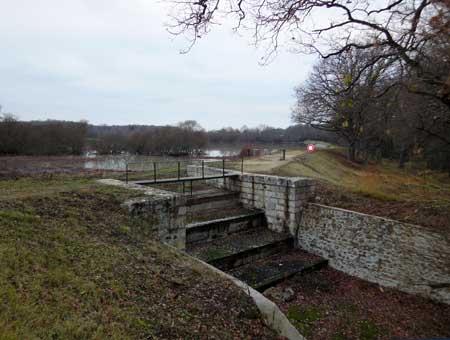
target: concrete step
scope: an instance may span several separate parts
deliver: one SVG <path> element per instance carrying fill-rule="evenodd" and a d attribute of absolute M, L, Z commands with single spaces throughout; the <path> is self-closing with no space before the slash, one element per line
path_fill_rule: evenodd
<path fill-rule="evenodd" d="M 235 207 L 229 207 L 225 209 L 220 208 L 201 210 L 203 211 L 198 211 L 194 213 L 187 212 L 186 219 L 187 224 L 192 224 L 201 222 L 205 222 L 227 218 L 231 216 L 238 216 L 250 214 L 254 214 L 256 210 L 252 209 L 247 209 L 241 206 Z"/>
<path fill-rule="evenodd" d="M 228 273 L 245 282 L 255 289 L 261 292 L 295 275 L 302 275 L 312 271 L 318 270 L 328 265 L 328 261 L 314 255 L 306 253 L 299 249 L 293 249 L 288 252 L 283 254 L 276 254 L 270 257 L 264 258 L 253 263 L 242 266 L 228 271 Z"/>
<path fill-rule="evenodd" d="M 195 213 L 213 209 L 224 209 L 237 207 L 241 206 L 239 199 L 239 193 L 235 192 L 227 191 L 221 191 L 217 190 L 205 190 L 196 192 L 194 196 L 187 198 L 186 204 L 188 209 L 188 213 Z"/>
<path fill-rule="evenodd" d="M 212 241 L 216 239 L 226 237 L 231 234 L 253 229 L 266 227 L 267 223 L 264 212 L 259 211 L 253 211 L 240 215 L 201 222 L 197 222 L 186 225 L 186 245 L 188 246 L 192 244 L 208 242 Z"/>
<path fill-rule="evenodd" d="M 253 262 L 257 260 L 271 255 L 289 250 L 293 247 L 293 239 L 290 235 L 277 233 L 265 228 L 257 228 L 237 233 L 210 242 L 193 244 L 187 247 L 188 253 L 201 259 L 222 270 L 228 270 Z"/>

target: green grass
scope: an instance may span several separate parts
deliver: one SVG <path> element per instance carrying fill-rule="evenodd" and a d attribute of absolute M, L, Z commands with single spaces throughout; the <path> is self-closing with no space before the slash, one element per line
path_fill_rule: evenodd
<path fill-rule="evenodd" d="M 81 339 L 91 337 L 125 338 L 149 332 L 138 320 L 139 306 L 131 304 L 122 309 L 120 305 L 128 287 L 134 284 L 129 280 L 135 275 L 133 269 L 127 266 L 133 256 L 139 256 L 135 249 L 124 247 L 138 233 L 148 237 L 153 230 L 143 221 L 133 220 L 118 212 L 118 198 L 125 198 L 128 194 L 107 188 L 99 188 L 94 183 L 66 182 L 57 189 L 58 194 L 49 196 L 57 186 L 54 180 L 44 185 L 23 180 L 13 192 L 23 198 L 27 191 L 31 190 L 29 197 L 19 201 L 2 201 L 0 215 L 0 294 L 2 303 L 0 310 L 0 337 L 13 339 L 34 338 L 64 338 Z M 156 252 L 156 246 L 148 244 L 142 247 L 148 252 Z M 35 197 L 40 186 L 42 195 Z M 81 191 L 72 191 L 76 187 Z M 16 183 L 9 183 L 13 187 Z"/>
<path fill-rule="evenodd" d="M 293 324 L 300 332 L 304 336 L 310 336 L 315 324 L 321 317 L 321 313 L 316 307 L 312 306 L 299 306 L 295 305 L 288 308 L 287 316 Z"/>
<path fill-rule="evenodd" d="M 22 178 L 15 180 L 0 180 L 0 200 L 20 199 L 25 197 L 51 195 L 78 189 L 88 188 L 93 184 L 92 180 L 85 178 L 70 177 L 68 176 L 60 175 L 58 176 L 50 176 L 39 178 L 39 180 L 28 177 Z"/>
<path fill-rule="evenodd" d="M 372 321 L 368 320 L 360 319 L 357 306 L 351 303 L 345 304 L 337 305 L 336 311 L 341 317 L 339 327 L 339 331 L 333 335 L 332 339 L 335 340 L 348 339 L 347 335 L 350 334 L 358 339 L 363 340 L 376 340 L 381 337 L 386 335 L 382 327 L 381 327 Z"/>
<path fill-rule="evenodd" d="M 429 171 L 416 172 L 410 164 L 406 169 L 399 169 L 396 163 L 384 160 L 381 164 L 369 165 L 365 166 L 347 161 L 344 150 L 337 148 L 325 150 L 319 150 L 311 154 L 303 154 L 286 163 L 274 168 L 268 168 L 267 173 L 275 175 L 293 177 L 308 177 L 317 179 L 336 187 L 364 196 L 387 202 L 400 201 L 411 201 L 424 202 L 433 205 L 450 207 L 450 180 L 446 174 Z"/>
<path fill-rule="evenodd" d="M 93 180 L 61 176 L 47 179 L 23 179 L 0 182 L 0 285 L 0 339 L 116 339 L 173 338 L 194 339 L 201 338 L 205 328 L 214 336 L 223 338 L 248 337 L 255 325 L 261 325 L 261 319 L 246 319 L 245 315 L 254 315 L 254 306 L 245 294 L 194 263 L 156 241 L 156 233 L 150 221 L 131 216 L 119 206 L 125 199 L 137 196 L 136 192 L 97 184 Z M 263 338 L 273 338 L 266 329 L 262 334 Z M 243 321 L 239 316 L 243 310 Z"/>
<path fill-rule="evenodd" d="M 332 336 L 332 340 L 344 340 L 350 338 L 354 338 L 362 340 L 374 340 L 378 339 L 385 334 L 384 330 L 378 325 L 371 321 L 359 319 L 358 311 L 356 306 L 351 304 L 347 304 L 343 305 L 338 305 L 331 313 L 340 314 L 340 322 L 338 326 L 339 331 Z M 287 313 L 288 318 L 299 331 L 303 335 L 307 337 L 313 335 L 314 331 L 321 327 L 320 321 L 325 321 L 324 326 L 326 327 L 327 314 L 321 312 L 316 306 L 294 305 L 288 308 Z"/>

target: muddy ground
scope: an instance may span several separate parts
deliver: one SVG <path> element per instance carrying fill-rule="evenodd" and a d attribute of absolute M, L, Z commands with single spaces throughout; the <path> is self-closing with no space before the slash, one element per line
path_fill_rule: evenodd
<path fill-rule="evenodd" d="M 308 340 L 375 340 L 431 338 L 443 338 L 450 337 L 450 306 L 438 303 L 392 289 L 382 288 L 376 284 L 370 283 L 348 275 L 331 268 L 328 268 L 292 278 L 271 289 L 268 297 L 274 300 L 286 314 L 291 321 Z M 290 301 L 284 301 L 278 298 L 286 288 L 292 289 L 295 293 Z"/>

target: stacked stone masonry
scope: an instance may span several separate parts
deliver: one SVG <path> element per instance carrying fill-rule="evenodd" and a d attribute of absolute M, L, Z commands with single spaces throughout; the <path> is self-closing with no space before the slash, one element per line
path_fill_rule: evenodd
<path fill-rule="evenodd" d="M 448 234 L 440 233 L 424 227 L 404 223 L 375 216 L 358 213 L 342 209 L 315 204 L 308 204 L 304 212 L 298 235 L 298 243 L 301 248 L 328 259 L 331 266 L 346 273 L 383 286 L 395 288 L 406 292 L 421 295 L 450 305 L 450 239 Z"/>
<path fill-rule="evenodd" d="M 290 232 L 298 242 L 299 246 L 305 250 L 328 259 L 331 266 L 344 272 L 362 279 L 450 304 L 450 238 L 447 234 L 436 232 L 428 228 L 332 207 L 309 203 L 314 194 L 314 180 L 302 178 L 289 178 L 233 172 L 233 177 L 209 180 L 215 186 L 239 193 L 239 200 L 245 207 L 261 209 L 265 212 L 269 229 L 279 232 Z M 186 202 L 184 197 L 176 194 L 128 184 L 128 188 L 144 191 L 144 197 L 128 201 L 124 204 L 131 213 L 155 219 L 161 241 L 184 250 L 186 242 Z M 202 167 L 188 166 L 188 176 L 202 176 Z M 222 169 L 204 168 L 205 176 L 221 175 Z M 123 182 L 111 180 L 102 180 L 105 184 L 126 186 Z"/>
<path fill-rule="evenodd" d="M 228 171 L 227 174 L 233 174 L 237 176 L 210 180 L 209 182 L 221 188 L 240 193 L 239 200 L 246 208 L 251 208 L 260 209 L 265 212 L 269 229 L 279 232 L 289 232 L 294 236 L 300 222 L 302 211 L 302 207 L 314 196 L 315 180 L 304 178 L 291 178 L 258 174 L 241 173 Z M 188 166 L 188 176 L 202 176 L 202 168 L 199 166 Z M 205 176 L 214 176 L 222 173 L 222 169 L 217 169 L 206 167 L 204 170 Z"/>
<path fill-rule="evenodd" d="M 171 245 L 179 249 L 185 249 L 186 239 L 186 207 L 184 197 L 177 195 L 167 195 L 152 195 L 149 197 L 134 199 L 126 201 L 124 204 L 132 214 L 151 219 L 153 220 L 154 226 L 158 231 L 160 241 Z"/>
<path fill-rule="evenodd" d="M 159 237 L 160 241 L 171 245 L 179 249 L 185 249 L 186 237 L 186 204 L 184 196 L 175 193 L 148 187 L 133 184 L 111 179 L 106 179 L 98 181 L 104 184 L 122 187 L 128 189 L 134 190 L 142 192 L 143 196 L 139 198 L 127 200 L 122 206 L 128 210 L 133 215 L 149 220 L 149 225 L 158 230 Z"/>

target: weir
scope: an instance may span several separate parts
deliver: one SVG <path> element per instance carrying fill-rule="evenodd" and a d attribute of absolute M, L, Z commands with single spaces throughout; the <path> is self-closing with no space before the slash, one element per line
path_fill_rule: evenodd
<path fill-rule="evenodd" d="M 303 207 L 314 193 L 314 181 L 304 178 L 288 178 L 275 176 L 250 174 L 209 167 L 203 165 L 187 165 L 187 175 L 182 181 L 202 179 L 209 185 L 209 189 L 196 192 L 193 196 L 154 189 L 152 181 L 133 181 L 131 185 L 146 189 L 150 198 L 129 201 L 124 204 L 132 212 L 142 213 L 146 206 L 154 216 L 158 216 L 158 228 L 161 241 L 176 247 L 206 262 L 230 273 L 246 282 L 256 289 L 263 290 L 293 275 L 313 269 L 317 269 L 326 264 L 325 260 L 317 256 L 310 256 L 295 249 L 295 238 Z M 259 261 L 257 274 L 252 265 L 255 261 Z M 168 200 L 166 195 L 172 195 L 172 199 Z M 218 213 L 221 217 L 215 218 Z"/>
<path fill-rule="evenodd" d="M 385 286 L 450 304 L 450 239 L 430 229 L 383 218 L 313 203 L 315 181 L 307 178 L 290 178 L 230 171 L 226 171 L 227 176 L 206 179 L 209 189 L 191 197 L 140 185 L 131 184 L 145 193 L 144 198 L 124 203 L 131 213 L 152 216 L 159 232 L 160 240 L 187 252 L 217 267 L 246 282 L 255 289 L 263 290 L 290 276 L 319 269 L 329 262 L 329 266 L 356 277 Z M 188 177 L 213 177 L 223 175 L 222 169 L 191 165 L 187 167 Z"/>

